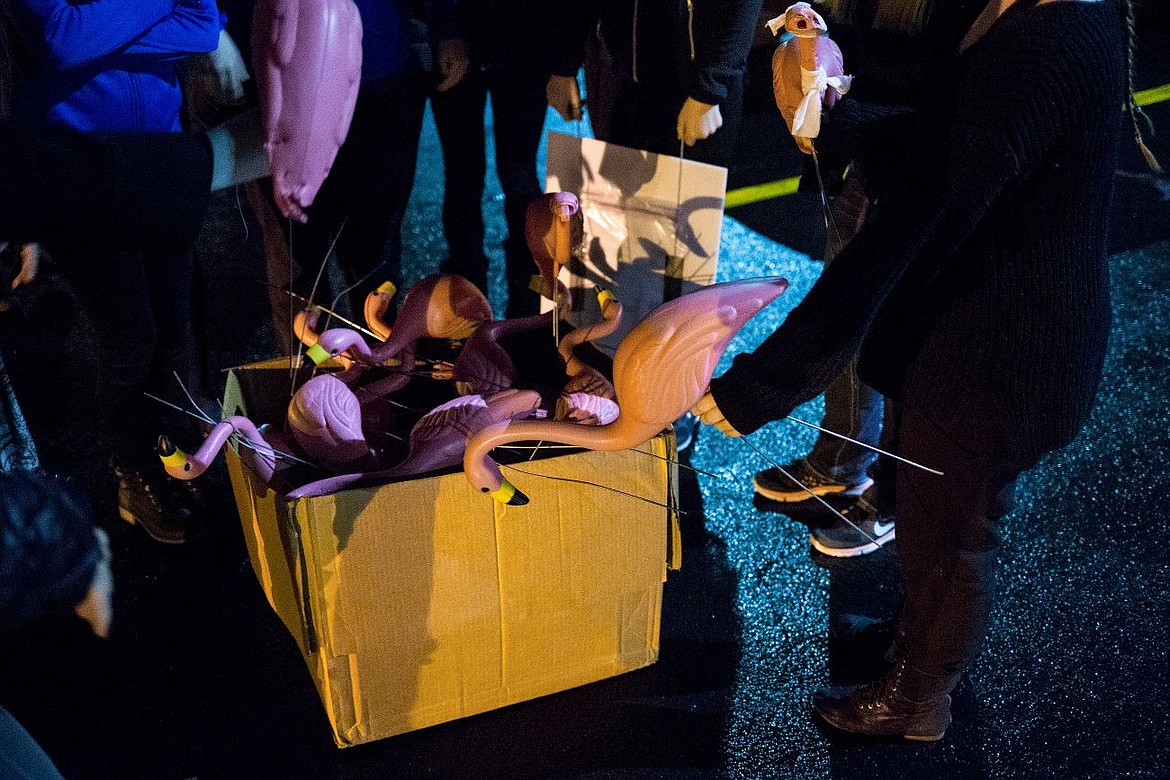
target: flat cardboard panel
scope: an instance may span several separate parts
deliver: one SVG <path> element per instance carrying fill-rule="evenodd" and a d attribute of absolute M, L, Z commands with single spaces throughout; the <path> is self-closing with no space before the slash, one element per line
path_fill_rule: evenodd
<path fill-rule="evenodd" d="M 653 663 L 657 658 L 662 585 L 669 556 L 677 549 L 677 523 L 673 511 L 635 497 L 666 505 L 671 501 L 675 470 L 665 459 L 674 442 L 664 434 L 636 451 L 581 453 L 525 462 L 507 469 L 508 477 L 533 499 L 526 507 L 504 507 L 470 489 L 461 472 L 289 502 L 271 491 L 259 488 L 233 453 L 230 470 L 253 567 L 272 605 L 299 643 L 328 714 L 338 746 L 353 745 L 466 716 L 601 679 Z M 248 411 L 250 393 L 287 392 L 288 373 L 278 369 L 230 379 L 224 407 L 228 414 Z M 621 493 L 563 480 L 583 480 L 618 489 Z"/>
<path fill-rule="evenodd" d="M 614 333 L 595 342 L 612 357 L 624 335 L 658 305 L 716 280 L 727 173 L 725 168 L 676 157 L 652 153 L 595 140 L 553 132 L 548 133 L 546 190 L 571 192 L 579 198 L 584 229 L 584 248 L 570 260 L 561 278 L 573 292 L 570 308 L 562 316 L 575 326 L 586 326 L 601 319 L 595 295 L 583 293 L 597 286 L 612 291 L 624 306 L 622 326 Z"/>

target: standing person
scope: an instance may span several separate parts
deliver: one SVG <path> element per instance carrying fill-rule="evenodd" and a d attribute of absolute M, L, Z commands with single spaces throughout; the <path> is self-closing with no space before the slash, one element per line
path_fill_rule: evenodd
<path fill-rule="evenodd" d="M 549 45 L 551 73 L 547 88 L 548 103 L 566 120 L 581 118 L 581 103 L 576 76 L 584 60 L 586 43 L 595 28 L 612 58 L 617 83 L 610 119 L 609 140 L 617 144 L 656 153 L 679 156 L 681 142 L 689 148 L 685 157 L 726 167 L 730 161 L 742 114 L 745 65 L 763 0 L 640 0 L 592 0 L 583 2 L 553 4 L 550 13 Z"/>
<path fill-rule="evenodd" d="M 539 296 L 528 287 L 536 268 L 524 238 L 526 208 L 544 191 L 537 174 L 536 159 L 547 107 L 545 89 L 549 75 L 538 52 L 545 35 L 541 24 L 543 3 L 538 0 L 467 0 L 459 6 L 466 20 L 467 40 L 471 66 L 466 77 L 453 88 L 432 94 L 431 103 L 443 151 L 445 178 L 443 225 L 450 253 L 441 270 L 466 277 L 486 293 L 488 260 L 484 254 L 483 196 L 486 161 L 484 109 L 490 93 L 496 169 L 502 187 L 507 235 L 503 243 L 508 300 L 507 317 L 519 317 L 539 313 Z"/>
<path fill-rule="evenodd" d="M 461 36 L 453 0 L 427 1 L 427 37 L 415 32 L 421 25 L 412 21 L 407 2 L 396 0 L 354 0 L 363 25 L 361 81 L 352 121 L 329 175 L 318 192 L 304 225 L 293 223 L 290 250 L 303 271 L 293 285 L 301 295 L 310 295 L 319 266 L 325 262 L 332 246 L 347 287 L 348 314 L 361 314 L 366 295 L 387 279 L 400 285 L 401 229 L 413 185 L 420 132 L 428 86 L 426 69 L 437 68 L 440 81 L 458 82 L 464 61 L 450 52 Z M 331 300 L 317 292 L 317 303 L 330 304 Z"/>
<path fill-rule="evenodd" d="M 813 180 L 826 182 L 829 209 L 825 261 L 828 265 L 859 229 L 869 208 L 886 193 L 912 150 L 904 141 L 910 135 L 935 62 L 953 50 L 982 7 L 976 0 L 831 0 L 824 5 L 833 38 L 840 44 L 847 70 L 853 77 L 849 91 L 832 107 L 815 142 L 821 174 Z M 811 527 L 811 548 L 835 558 L 869 554 L 895 538 L 894 485 L 895 471 L 885 459 L 877 463 L 873 447 L 879 445 L 884 405 L 882 395 L 859 378 L 853 362 L 825 388 L 823 428 L 859 441 L 868 448 L 828 434 L 820 433 L 809 452 L 780 468 L 770 467 L 757 473 L 752 481 L 756 493 L 769 500 L 786 503 L 811 501 L 810 494 L 855 499 L 842 513 L 847 519 Z"/>
<path fill-rule="evenodd" d="M 941 477 L 899 463 L 897 479 L 898 551 L 905 601 L 891 652 L 894 668 L 873 683 L 818 691 L 812 706 L 829 724 L 852 733 L 939 740 L 950 723 L 950 693 L 974 659 L 986 632 L 995 579 L 999 521 L 1010 508 L 1015 479 L 1044 453 L 1068 444 L 1080 429 L 1094 402 L 1110 330 L 1109 271 L 1105 256 L 1107 219 L 1126 80 L 1125 52 L 1132 52 L 1132 12 L 1123 0 L 991 0 L 950 59 L 948 75 L 926 103 L 907 172 L 781 327 L 753 353 L 739 356 L 695 408 L 700 417 L 731 435 L 751 432 L 817 394 L 859 352 L 859 374 L 885 395 L 901 402 L 893 431 L 899 455 L 945 472 Z"/>
<path fill-rule="evenodd" d="M 170 479 L 158 465 L 153 443 L 162 425 L 157 405 L 143 395 L 147 390 L 158 394 L 174 386 L 173 372 L 193 383 L 195 374 L 192 310 L 191 258 L 113 249 L 95 240 L 91 246 L 62 251 L 57 258 L 94 324 L 101 354 L 96 411 L 117 479 L 119 514 L 162 543 L 181 543 L 203 531 L 205 523 L 203 498 L 180 481 Z M 3 0 L 33 64 L 25 93 L 14 102 L 15 113 L 26 121 L 89 133 L 120 131 L 171 133 L 181 131 L 180 65 L 190 53 L 216 51 L 224 22 L 213 0 L 112 0 L 100 3 L 75 3 L 64 0 Z"/>

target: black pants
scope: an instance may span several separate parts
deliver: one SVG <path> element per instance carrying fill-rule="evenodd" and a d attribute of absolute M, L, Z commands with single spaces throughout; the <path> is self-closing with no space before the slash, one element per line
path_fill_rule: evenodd
<path fill-rule="evenodd" d="M 536 159 L 547 108 L 545 89 L 548 74 L 536 68 L 490 66 L 484 69 L 472 69 L 460 83 L 446 92 L 432 94 L 431 103 L 443 152 L 445 175 L 443 223 L 450 254 L 443 270 L 461 274 L 486 292 L 487 262 L 484 252 L 483 196 L 486 165 L 484 109 L 490 92 L 497 173 L 504 193 L 504 212 L 508 233 L 503 242 L 506 267 L 506 279 L 510 295 L 524 293 L 536 268 L 524 238 L 525 213 L 529 203 L 544 191 L 537 174 Z"/>
<path fill-rule="evenodd" d="M 351 313 L 361 313 L 366 295 L 386 279 L 398 284 L 402 247 L 401 228 L 413 185 L 425 95 L 416 73 L 410 69 L 374 85 L 361 87 L 349 131 L 332 168 L 307 214 L 308 223 L 292 225 L 291 253 L 303 272 L 293 285 L 295 291 L 307 296 L 332 244 L 347 287 L 355 285 L 346 295 Z M 315 302 L 329 305 L 337 291 L 323 292 L 327 287 L 317 289 Z"/>
<path fill-rule="evenodd" d="M 906 596 L 900 626 L 912 665 L 926 673 L 950 677 L 953 682 L 973 661 L 985 636 L 995 588 L 1000 519 L 1010 510 L 1016 478 L 1028 464 L 1013 465 L 1005 455 L 1004 438 L 993 423 L 996 417 L 989 403 L 975 402 L 961 430 L 945 430 L 908 400 L 886 424 L 893 424 L 898 454 L 945 473 L 940 477 L 899 462 L 897 469 L 897 554 Z"/>
<path fill-rule="evenodd" d="M 95 418 L 99 418 L 105 444 L 114 458 L 126 464 L 140 465 L 156 461 L 154 444 L 159 434 L 189 435 L 193 429 L 189 419 L 165 411 L 163 406 L 143 395 L 146 391 L 181 405 L 187 402 L 175 374 L 194 395 L 200 393 L 193 324 L 192 255 L 158 255 L 98 248 L 87 252 L 71 252 L 57 256 L 97 334 L 98 362 Z"/>

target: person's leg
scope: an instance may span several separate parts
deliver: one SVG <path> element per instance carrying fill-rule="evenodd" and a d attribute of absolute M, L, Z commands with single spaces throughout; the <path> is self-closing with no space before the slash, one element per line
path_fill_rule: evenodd
<path fill-rule="evenodd" d="M 999 521 L 1010 509 L 1017 472 L 1006 467 L 997 430 L 981 414 L 960 439 L 942 429 L 923 413 L 908 407 L 902 413 L 900 436 L 901 453 L 908 457 L 945 473 L 940 477 L 900 463 L 898 468 L 899 564 L 904 584 L 905 599 L 900 628 L 909 658 L 926 673 L 957 676 L 971 664 L 985 634 L 994 589 Z"/>
<path fill-rule="evenodd" d="M 814 697 L 814 708 L 829 723 L 849 732 L 927 740 L 940 738 L 950 723 L 950 693 L 974 658 L 985 635 L 994 589 L 999 520 L 1009 510 L 1011 493 L 1019 472 L 1008 467 L 990 404 L 980 404 L 960 434 L 940 428 L 928 415 L 909 406 L 901 411 L 898 454 L 944 472 L 942 477 L 899 463 L 897 481 L 898 555 L 905 599 L 898 627 L 894 668 L 881 679 L 865 685 L 823 690 Z"/>
<path fill-rule="evenodd" d="M 544 87 L 547 78 L 545 73 L 534 67 L 530 70 L 518 68 L 489 68 L 488 75 L 491 95 L 497 171 L 504 194 L 504 212 L 508 233 L 503 243 L 506 281 L 509 295 L 508 316 L 521 316 L 538 313 L 539 297 L 529 289 L 529 281 L 537 269 L 525 241 L 525 221 L 528 205 L 544 191 L 537 174 L 536 159 L 547 109 Z"/>
<path fill-rule="evenodd" d="M 95 419 L 105 451 L 99 456 L 113 461 L 118 483 L 119 514 L 128 521 L 138 523 L 156 540 L 167 543 L 183 543 L 206 529 L 190 499 L 163 471 L 155 450 L 155 441 L 165 428 L 157 402 L 148 399 L 144 393 L 167 386 L 166 397 L 181 394 L 171 376 L 169 385 L 162 385 L 164 368 L 191 369 L 190 312 L 191 256 L 148 259 L 136 252 L 98 251 L 69 255 L 62 265 L 95 328 L 100 355 Z M 160 339 L 158 313 L 163 313 L 167 321 L 166 341 Z"/>
<path fill-rule="evenodd" d="M 485 129 L 484 113 L 487 88 L 485 75 L 473 67 L 456 86 L 445 92 L 435 92 L 430 95 L 432 109 L 442 149 L 444 168 L 444 196 L 442 216 L 449 256 L 442 266 L 443 271 L 462 275 L 486 292 L 487 262 L 484 252 L 483 190 L 486 170 Z"/>
<path fill-rule="evenodd" d="M 883 397 L 859 379 L 854 361 L 824 392 L 824 414 L 820 424 L 825 429 L 848 436 L 867 445 L 876 446 L 881 430 Z M 848 485 L 865 481 L 867 470 L 877 457 L 874 451 L 822 432 L 806 458 L 808 466 L 823 477 Z M 830 228 L 826 246 L 825 261 L 827 266 L 862 226 L 868 207 L 864 177 L 852 170 L 844 182 L 841 193 L 830 203 Z"/>
<path fill-rule="evenodd" d="M 381 84 L 361 89 L 347 137 L 302 229 L 294 230 L 292 250 L 299 264 L 312 273 L 302 274 L 301 287 L 310 287 L 331 242 L 350 289 L 347 294 L 349 313 L 361 313 L 367 293 L 386 280 L 400 283 L 401 227 L 413 183 L 425 96 L 414 72 L 393 76 Z M 332 297 L 317 293 L 317 302 L 329 305 Z"/>

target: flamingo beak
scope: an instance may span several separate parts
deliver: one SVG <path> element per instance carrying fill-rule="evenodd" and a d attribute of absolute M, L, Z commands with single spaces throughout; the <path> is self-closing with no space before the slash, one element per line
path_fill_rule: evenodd
<path fill-rule="evenodd" d="M 501 478 L 501 484 L 498 489 L 489 493 L 492 498 L 499 503 L 510 506 L 521 506 L 529 504 L 529 498 L 505 478 Z"/>
<path fill-rule="evenodd" d="M 186 454 L 175 446 L 165 434 L 158 437 L 157 450 L 164 467 L 173 475 L 177 472 L 181 473 L 188 470 L 188 458 Z"/>

